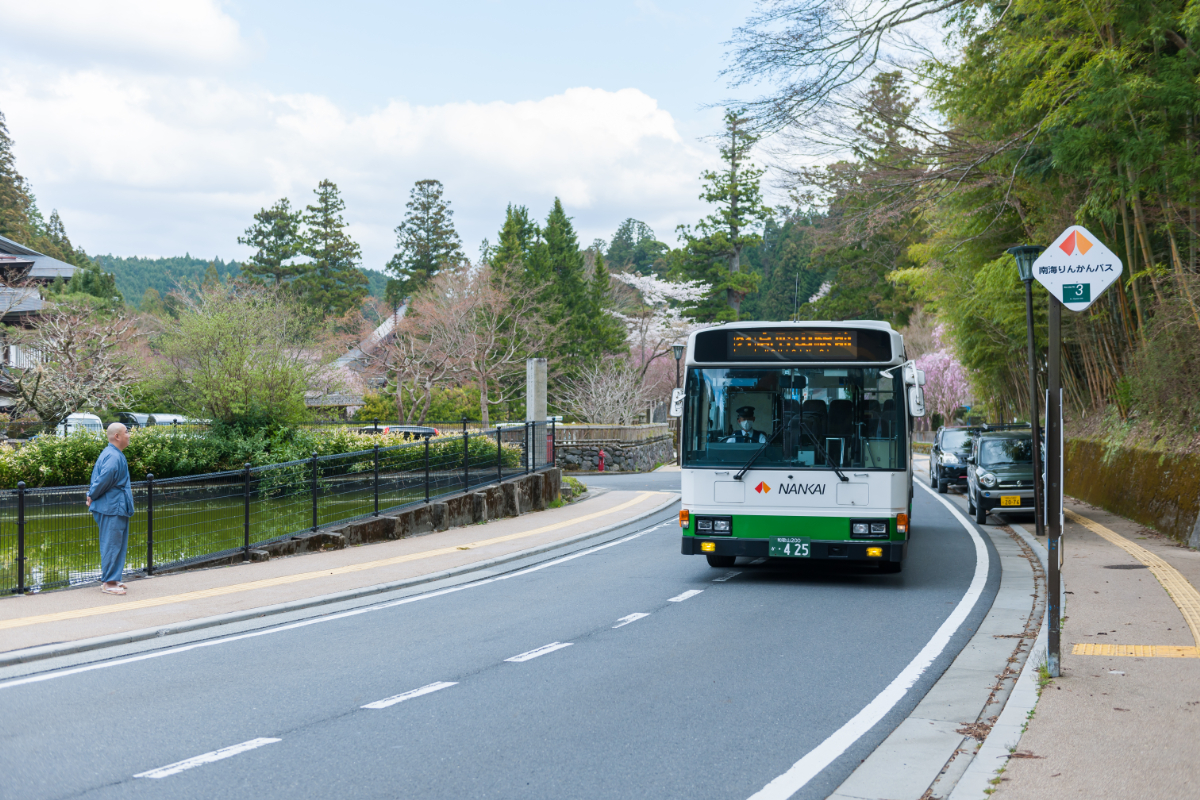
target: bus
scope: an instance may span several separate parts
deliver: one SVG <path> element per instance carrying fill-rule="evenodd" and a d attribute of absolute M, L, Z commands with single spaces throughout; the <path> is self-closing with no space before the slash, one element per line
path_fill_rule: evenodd
<path fill-rule="evenodd" d="M 673 395 L 671 413 L 680 419 L 680 437 L 682 554 L 704 554 L 711 567 L 733 567 L 736 558 L 791 558 L 873 564 L 883 573 L 900 573 L 910 537 L 913 489 L 911 434 L 914 418 L 924 416 L 924 374 L 906 357 L 902 336 L 883 321 L 842 322 L 742 322 L 722 324 L 692 333 L 687 341 L 685 382 Z"/>

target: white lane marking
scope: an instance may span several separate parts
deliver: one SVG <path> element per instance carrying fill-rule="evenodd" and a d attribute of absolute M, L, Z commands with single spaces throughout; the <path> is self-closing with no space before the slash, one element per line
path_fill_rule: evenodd
<path fill-rule="evenodd" d="M 713 582 L 724 582 L 740 574 L 741 574 L 740 570 L 726 574 L 720 577 L 713 579 Z"/>
<path fill-rule="evenodd" d="M 565 643 L 555 642 L 524 653 L 505 659 L 506 662 L 512 662 L 516 663 L 525 662 L 549 653 L 571 646 L 574 643 Z"/>
<path fill-rule="evenodd" d="M 701 593 L 704 590 L 688 590 L 681 594 L 669 599 L 669 602 L 682 602 Z"/>
<path fill-rule="evenodd" d="M 0 683 L 0 690 L 69 676 L 90 671 L 109 668 L 146 660 L 283 632 L 421 601 L 525 575 L 607 549 L 641 537 L 661 528 L 675 526 L 676 522 L 672 519 L 605 544 L 511 573 L 421 594 L 260 630 L 197 642 L 147 653 L 29 676 Z"/>
<path fill-rule="evenodd" d="M 615 629 L 631 623 L 632 622 L 649 616 L 649 613 L 642 613 L 634 613 L 619 619 L 617 625 L 611 626 Z"/>
<path fill-rule="evenodd" d="M 134 775 L 135 778 L 142 778 L 161 779 L 195 767 L 214 762 L 272 743 L 282 741 L 278 738 L 257 738 L 242 743 L 224 748 L 145 772 Z"/>
<path fill-rule="evenodd" d="M 970 522 L 948 501 L 923 484 L 917 484 L 945 506 L 960 523 L 972 538 L 976 556 L 975 572 L 967 591 L 951 613 L 923 648 L 890 684 L 865 707 L 828 738 L 758 792 L 751 796 L 750 800 L 785 800 L 801 789 L 873 727 L 903 698 L 924 672 L 941 653 L 974 607 L 981 595 L 987 578 L 990 558 L 983 540 Z"/>
<path fill-rule="evenodd" d="M 404 701 L 410 699 L 424 695 L 457 685 L 457 682 L 435 682 L 419 688 L 394 696 L 362 706 L 361 708 L 368 709 L 383 709 Z"/>

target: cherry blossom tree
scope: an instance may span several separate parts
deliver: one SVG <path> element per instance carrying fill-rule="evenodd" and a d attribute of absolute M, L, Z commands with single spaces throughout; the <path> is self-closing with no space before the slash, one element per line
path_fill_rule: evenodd
<path fill-rule="evenodd" d="M 969 384 L 965 369 L 943 342 L 944 327 L 940 325 L 934 329 L 933 336 L 934 349 L 915 360 L 915 366 L 925 372 L 926 382 L 924 393 L 927 406 L 947 420 L 952 419 L 955 411 L 969 400 Z"/>
<path fill-rule="evenodd" d="M 691 332 L 707 326 L 684 318 L 681 312 L 683 304 L 696 301 L 703 297 L 708 288 L 703 282 L 671 282 L 652 275 L 616 272 L 611 276 L 635 291 L 637 298 L 634 302 L 626 303 L 623 311 L 615 314 L 626 325 L 628 345 L 641 376 L 645 380 L 655 362 L 671 354 L 671 345 L 684 343 Z"/>

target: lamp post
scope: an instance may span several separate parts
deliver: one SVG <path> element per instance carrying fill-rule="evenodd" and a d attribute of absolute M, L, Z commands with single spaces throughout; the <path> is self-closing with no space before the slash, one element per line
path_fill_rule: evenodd
<path fill-rule="evenodd" d="M 1035 515 L 1035 532 L 1038 537 L 1045 536 L 1045 521 L 1043 501 L 1041 450 L 1038 416 L 1038 400 L 1034 329 L 1032 303 L 1033 263 L 1045 248 L 1041 246 L 1031 245 L 1022 245 L 1010 248 L 1006 251 L 1016 259 L 1020 280 L 1024 283 L 1025 291 L 1027 326 L 1027 351 L 1029 378 L 1030 419 L 1032 432 Z"/>
<path fill-rule="evenodd" d="M 675 388 L 680 388 L 680 363 L 685 351 L 685 345 L 680 344 L 671 345 L 676 363 L 676 384 Z"/>

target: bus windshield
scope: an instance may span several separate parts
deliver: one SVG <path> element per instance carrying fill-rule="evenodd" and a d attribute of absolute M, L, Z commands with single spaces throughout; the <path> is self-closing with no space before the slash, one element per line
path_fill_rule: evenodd
<path fill-rule="evenodd" d="M 906 469 L 906 416 L 899 368 L 890 379 L 879 374 L 881 368 L 815 368 L 806 367 L 756 368 L 689 368 L 686 383 L 686 403 L 682 441 L 683 467 L 739 468 L 762 448 L 753 468 L 818 469 L 842 468 L 892 470 Z"/>

